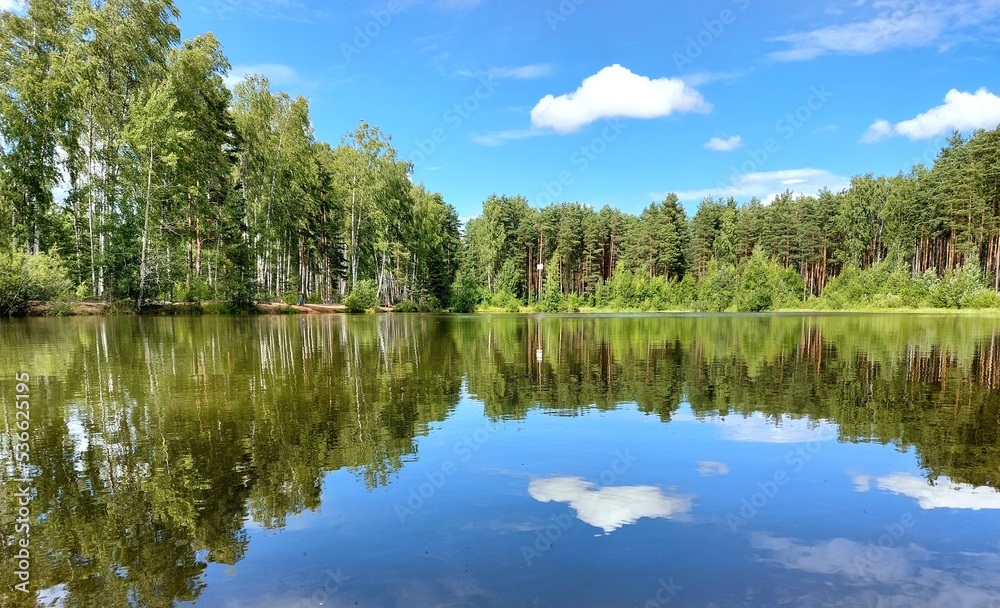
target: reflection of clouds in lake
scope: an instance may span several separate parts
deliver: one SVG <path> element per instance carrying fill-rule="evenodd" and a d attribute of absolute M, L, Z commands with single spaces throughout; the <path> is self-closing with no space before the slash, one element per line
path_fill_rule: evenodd
<path fill-rule="evenodd" d="M 674 421 L 696 421 L 721 427 L 723 439 L 741 442 L 783 444 L 805 443 L 834 440 L 838 437 L 838 428 L 836 424 L 822 420 L 783 417 L 776 419 L 757 413 L 748 416 L 732 415 L 725 417 L 714 415 L 706 417 L 700 416 L 689 416 L 683 411 L 674 416 Z"/>
<path fill-rule="evenodd" d="M 659 488 L 651 486 L 626 486 L 598 488 L 595 484 L 578 477 L 557 477 L 546 479 L 533 480 L 529 485 L 529 495 L 541 502 L 567 502 L 576 512 L 579 519 L 608 533 L 628 524 L 634 523 L 641 518 L 668 518 L 690 512 L 692 505 L 692 496 L 666 495 Z"/>
<path fill-rule="evenodd" d="M 823 605 L 848 606 L 918 606 L 955 608 L 970 606 L 995 607 L 1000 597 L 1000 554 L 948 554 L 943 561 L 954 566 L 947 571 L 934 566 L 942 556 L 901 540 L 899 546 L 882 546 L 840 538 L 814 543 L 762 534 L 752 534 L 749 538 L 752 546 L 763 554 L 762 561 L 778 564 L 786 568 L 812 574 L 842 576 L 850 586 L 831 603 Z M 816 593 L 824 593 L 818 584 Z"/>
<path fill-rule="evenodd" d="M 698 464 L 698 471 L 701 476 L 717 476 L 728 475 L 730 468 L 726 463 L 713 461 L 700 461 Z"/>
<path fill-rule="evenodd" d="M 855 476 L 853 480 L 856 490 L 860 492 L 868 492 L 873 482 L 880 489 L 915 498 L 922 509 L 932 509 L 939 508 L 979 510 L 984 509 L 1000 509 L 1000 492 L 988 487 L 977 487 L 967 484 L 954 482 L 946 476 L 939 477 L 933 486 L 927 479 L 910 474 L 899 473 L 883 477 Z"/>

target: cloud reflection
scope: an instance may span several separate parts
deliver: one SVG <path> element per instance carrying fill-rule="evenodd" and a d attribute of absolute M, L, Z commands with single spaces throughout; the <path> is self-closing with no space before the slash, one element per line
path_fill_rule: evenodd
<path fill-rule="evenodd" d="M 529 495 L 541 502 L 561 502 L 569 504 L 576 512 L 577 518 L 593 526 L 603 529 L 605 533 L 610 533 L 626 525 L 634 523 L 642 518 L 670 518 L 690 512 L 692 505 L 692 496 L 664 494 L 659 488 L 652 486 L 624 486 L 599 488 L 594 484 L 578 477 L 556 477 L 554 478 L 533 480 L 529 485 Z"/>
<path fill-rule="evenodd" d="M 841 538 L 817 542 L 812 542 L 763 534 L 752 534 L 750 538 L 751 545 L 763 554 L 762 561 L 777 564 L 789 569 L 816 575 L 843 576 L 851 586 L 839 590 L 833 601 L 822 601 L 825 606 L 911 606 L 952 608 L 970 606 L 995 607 L 1000 601 L 1000 555 L 994 553 L 962 554 L 952 553 L 945 555 L 930 551 L 902 539 L 896 547 L 874 542 L 867 543 Z M 816 589 L 814 600 L 824 593 L 824 585 L 815 585 Z M 803 598 L 796 598 L 796 605 L 814 605 Z M 953 568 L 945 569 L 937 567 L 944 562 Z"/>
<path fill-rule="evenodd" d="M 855 489 L 860 492 L 868 492 L 873 482 L 880 489 L 890 491 L 896 494 L 908 496 L 917 500 L 921 509 L 933 509 L 938 508 L 979 510 L 986 509 L 1000 509 L 1000 492 L 988 487 L 978 487 L 962 483 L 957 483 L 945 476 L 939 477 L 933 486 L 927 479 L 910 474 L 900 473 L 882 477 L 856 476 L 853 479 Z"/>
<path fill-rule="evenodd" d="M 699 461 L 698 466 L 698 471 L 701 476 L 721 476 L 728 475 L 730 471 L 730 467 L 725 462 L 707 461 Z"/>

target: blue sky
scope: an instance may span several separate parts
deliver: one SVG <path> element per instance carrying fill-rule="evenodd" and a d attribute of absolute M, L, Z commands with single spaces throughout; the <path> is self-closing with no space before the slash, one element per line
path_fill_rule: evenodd
<path fill-rule="evenodd" d="M 810 194 L 825 186 L 837 190 L 858 173 L 892 174 L 933 157 L 952 129 L 995 128 L 1000 122 L 1000 0 L 824 0 L 817 2 L 718 0 L 685 3 L 644 0 L 384 0 L 333 3 L 310 0 L 178 0 L 184 37 L 212 30 L 222 42 L 238 76 L 253 71 L 269 77 L 276 88 L 309 98 L 317 137 L 334 143 L 362 119 L 390 133 L 401 155 L 415 163 L 414 180 L 442 193 L 466 218 L 476 215 L 489 194 L 523 194 L 535 205 L 567 200 L 637 212 L 669 192 L 678 192 L 690 213 L 706 194 L 765 198 L 787 188 Z"/>

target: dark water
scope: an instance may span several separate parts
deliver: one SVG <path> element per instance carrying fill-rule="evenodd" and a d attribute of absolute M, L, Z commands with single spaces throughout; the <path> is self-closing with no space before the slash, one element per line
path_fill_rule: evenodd
<path fill-rule="evenodd" d="M 557 318 L 416 316 L 31 320 L 0 323 L 0 365 L 3 558 L 1 605 L 278 607 L 401 606 L 645 607 L 664 606 L 974 606 L 1000 606 L 1000 319 L 874 316 L 820 317 L 693 317 Z M 18 474 L 13 452 L 18 372 L 30 373 L 30 593 L 18 592 Z"/>

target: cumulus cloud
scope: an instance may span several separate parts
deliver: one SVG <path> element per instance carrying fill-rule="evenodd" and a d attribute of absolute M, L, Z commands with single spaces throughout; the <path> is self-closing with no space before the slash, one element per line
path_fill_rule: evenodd
<path fill-rule="evenodd" d="M 636 74 L 616 63 L 585 79 L 575 92 L 558 96 L 548 95 L 541 99 L 531 112 L 532 124 L 537 128 L 550 129 L 562 134 L 574 132 L 598 120 L 609 118 L 633 118 L 648 119 L 666 117 L 676 113 L 698 112 L 707 113 L 712 107 L 697 90 L 678 78 L 667 78 L 653 79 Z"/>
<path fill-rule="evenodd" d="M 709 196 L 726 198 L 731 196 L 737 199 L 746 200 L 755 197 L 766 202 L 773 201 L 775 197 L 790 189 L 796 195 L 813 195 L 825 188 L 835 192 L 847 187 L 851 180 L 826 170 L 809 168 L 763 172 L 737 173 L 729 183 L 719 185 L 715 187 L 676 192 L 677 196 L 683 201 L 699 201 Z M 662 199 L 664 194 L 652 193 L 651 198 Z"/>
<path fill-rule="evenodd" d="M 934 509 L 939 508 L 980 510 L 985 509 L 1000 509 L 1000 492 L 988 487 L 977 487 L 967 484 L 954 482 L 949 477 L 939 477 L 934 485 L 924 478 L 909 474 L 895 474 L 873 479 L 867 476 L 855 476 L 852 480 L 858 492 L 868 492 L 873 484 L 880 489 L 915 498 L 922 509 Z"/>
<path fill-rule="evenodd" d="M 948 92 L 942 105 L 937 106 L 911 119 L 892 125 L 889 121 L 882 119 L 875 121 L 868 129 L 861 140 L 866 143 L 872 143 L 893 135 L 905 136 L 911 140 L 926 140 L 955 131 L 969 131 L 977 129 L 993 129 L 1000 125 L 1000 97 L 981 87 L 976 93 L 963 92 L 953 89 Z"/>
<path fill-rule="evenodd" d="M 690 512 L 692 505 L 692 496 L 668 495 L 655 486 L 624 486 L 599 488 L 594 484 L 578 477 L 557 477 L 534 480 L 529 484 L 529 494 L 538 501 L 568 503 L 576 512 L 577 518 L 590 525 L 603 529 L 605 533 L 610 533 L 626 525 L 634 523 L 642 518 L 670 518 Z"/>
<path fill-rule="evenodd" d="M 734 151 L 742 146 L 742 140 L 741 136 L 731 136 L 733 137 L 725 138 L 713 137 L 706 143 L 704 147 L 713 151 L 726 152 Z"/>
<path fill-rule="evenodd" d="M 247 77 L 253 75 L 260 75 L 266 77 L 272 85 L 280 86 L 294 84 L 299 81 L 299 77 L 296 71 L 292 68 L 288 66 L 280 64 L 259 64 L 255 65 L 237 65 L 232 67 L 229 74 L 224 80 L 226 85 L 231 89 L 237 84 L 242 81 Z"/>
<path fill-rule="evenodd" d="M 951 39 L 960 40 L 967 30 L 978 27 L 1000 14 L 1000 4 L 995 0 L 929 0 L 918 2 L 903 2 L 892 0 L 884 0 L 870 4 L 871 9 L 863 2 L 856 3 L 856 10 L 875 11 L 865 19 L 825 26 L 811 30 L 791 33 L 773 38 L 772 42 L 786 43 L 787 48 L 770 55 L 778 61 L 806 61 L 828 54 L 843 54 L 866 55 L 890 50 L 933 46 L 946 47 Z M 842 15 L 845 10 L 839 9 L 831 14 Z"/>
<path fill-rule="evenodd" d="M 25 6 L 21 0 L 0 0 L 0 12 L 18 12 Z"/>

